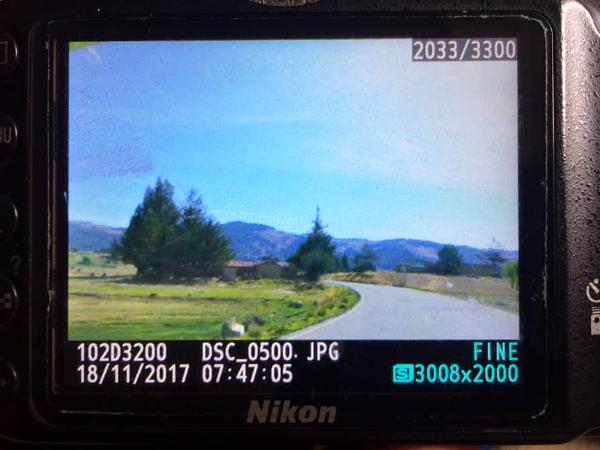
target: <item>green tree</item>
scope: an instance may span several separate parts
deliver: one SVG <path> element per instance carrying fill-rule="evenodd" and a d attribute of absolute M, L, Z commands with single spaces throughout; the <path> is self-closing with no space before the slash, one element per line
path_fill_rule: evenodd
<path fill-rule="evenodd" d="M 503 246 L 495 239 L 493 239 L 490 248 L 482 254 L 476 256 L 481 262 L 484 265 L 490 268 L 494 276 L 500 277 L 502 273 L 502 265 L 506 262 L 506 258 L 502 257 Z"/>
<path fill-rule="evenodd" d="M 367 271 L 376 271 L 375 264 L 377 257 L 371 248 L 366 244 L 364 244 L 361 250 L 361 252 L 354 256 L 354 262 L 352 270 L 359 273 L 363 273 Z"/>
<path fill-rule="evenodd" d="M 136 209 L 120 241 L 112 242 L 111 251 L 112 257 L 134 265 L 139 276 L 156 276 L 160 277 L 181 276 L 208 276 L 220 273 L 225 263 L 233 256 L 227 239 L 218 223 L 205 214 L 200 196 L 191 191 L 183 206 L 179 209 L 174 201 L 174 189 L 170 183 L 159 178 L 154 186 L 146 190 L 143 201 Z"/>
<path fill-rule="evenodd" d="M 502 269 L 502 273 L 503 277 L 510 280 L 511 287 L 515 288 L 519 288 L 519 263 L 517 259 L 516 261 L 512 261 L 508 262 L 504 265 Z"/>
<path fill-rule="evenodd" d="M 176 262 L 176 269 L 174 275 L 179 276 L 212 276 L 220 274 L 225 264 L 235 256 L 230 249 L 230 243 L 219 224 L 205 213 L 201 198 L 193 189 L 188 195 L 185 203 L 180 212 L 180 217 L 177 227 L 177 240 L 175 256 Z"/>
<path fill-rule="evenodd" d="M 463 263 L 462 258 L 459 251 L 457 247 L 452 245 L 445 245 L 437 252 L 438 260 L 435 266 L 436 270 L 440 273 L 445 274 L 458 274 L 460 270 Z"/>
<path fill-rule="evenodd" d="M 339 262 L 338 266 L 340 272 L 346 272 L 350 271 L 350 262 L 348 257 L 346 253 L 345 253 L 339 258 Z"/>
<path fill-rule="evenodd" d="M 176 266 L 177 225 L 179 220 L 180 213 L 173 199 L 174 193 L 174 188 L 167 180 L 163 181 L 159 177 L 154 187 L 149 187 L 146 191 L 142 202 L 136 209 L 120 241 L 114 242 L 111 247 L 111 253 L 126 263 L 133 264 L 136 268 L 139 276 L 166 276 L 172 274 Z"/>
<path fill-rule="evenodd" d="M 485 265 L 490 267 L 495 270 L 499 271 L 502 264 L 507 260 L 501 255 L 501 250 L 497 249 L 491 249 L 476 257 Z"/>
<path fill-rule="evenodd" d="M 312 250 L 302 253 L 296 261 L 299 268 L 303 270 L 307 279 L 310 281 L 318 281 L 323 274 L 334 272 L 336 268 L 336 258 L 328 250 L 317 248 Z"/>
<path fill-rule="evenodd" d="M 337 259 L 335 255 L 335 246 L 332 242 L 332 236 L 325 232 L 325 228 L 322 223 L 320 217 L 320 210 L 317 208 L 316 218 L 313 222 L 313 227 L 306 239 L 299 248 L 287 261 L 295 264 L 299 269 L 303 270 L 307 279 L 311 281 L 318 281 L 321 276 L 326 273 L 335 272 L 337 265 Z"/>

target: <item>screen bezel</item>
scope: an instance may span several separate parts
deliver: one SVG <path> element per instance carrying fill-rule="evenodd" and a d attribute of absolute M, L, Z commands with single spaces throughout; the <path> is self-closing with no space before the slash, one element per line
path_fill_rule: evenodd
<path fill-rule="evenodd" d="M 39 155 L 32 155 L 32 171 L 47 180 L 48 193 L 32 192 L 47 205 L 50 232 L 45 239 L 51 256 L 47 258 L 48 278 L 47 305 L 32 311 L 38 323 L 46 323 L 47 358 L 37 362 L 47 376 L 44 382 L 32 385 L 37 397 L 47 402 L 56 417 L 70 417 L 69 423 L 85 426 L 84 418 L 94 411 L 101 423 L 110 424 L 114 412 L 133 411 L 140 416 L 152 417 L 170 402 L 174 411 L 185 411 L 181 406 L 190 393 L 164 395 L 158 392 L 135 393 L 121 392 L 102 393 L 62 387 L 63 342 L 66 338 L 66 328 L 61 323 L 66 316 L 67 268 L 67 158 L 67 41 L 120 40 L 215 39 L 270 39 L 368 37 L 517 37 L 519 41 L 518 75 L 519 93 L 519 224 L 521 268 L 520 278 L 527 281 L 520 288 L 520 318 L 524 381 L 520 388 L 486 388 L 483 392 L 445 393 L 443 406 L 438 395 L 400 393 L 392 399 L 379 397 L 375 402 L 385 415 L 372 414 L 374 392 L 342 398 L 333 393 L 318 395 L 322 403 L 346 405 L 343 424 L 347 426 L 363 425 L 400 428 L 404 425 L 449 426 L 455 421 L 469 418 L 476 427 L 487 423 L 512 425 L 525 423 L 535 416 L 541 417 L 547 406 L 547 365 L 546 306 L 553 284 L 549 272 L 551 252 L 550 237 L 552 228 L 549 197 L 551 189 L 551 164 L 549 111 L 551 107 L 549 73 L 550 51 L 546 28 L 540 19 L 521 16 L 451 17 L 347 16 L 323 16 L 229 18 L 217 17 L 192 19 L 100 20 L 61 21 L 51 22 L 46 38 L 50 45 L 49 121 L 46 125 L 50 138 L 47 165 Z M 243 424 L 249 399 L 278 397 L 278 393 L 257 393 L 249 389 L 245 397 L 232 399 L 224 409 L 222 393 L 201 397 L 208 407 L 202 414 L 206 420 L 198 424 L 198 416 L 188 422 L 183 417 L 194 416 L 191 412 L 171 415 L 178 418 L 177 425 L 194 428 L 211 427 L 225 415 L 231 417 L 231 426 Z M 417 399 L 421 403 L 410 419 L 394 414 L 385 416 L 399 400 L 411 401 Z M 356 405 L 363 403 L 371 412 L 368 421 Z M 296 393 L 293 398 L 300 402 L 310 394 Z M 315 404 L 315 393 L 309 396 Z"/>

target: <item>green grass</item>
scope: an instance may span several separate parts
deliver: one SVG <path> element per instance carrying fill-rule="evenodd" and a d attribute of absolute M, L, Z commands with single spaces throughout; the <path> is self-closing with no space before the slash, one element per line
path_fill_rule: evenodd
<path fill-rule="evenodd" d="M 128 276 L 133 277 L 136 272 L 135 266 L 116 263 L 110 260 L 109 255 L 104 253 L 84 252 L 74 252 L 70 251 L 68 257 L 69 277 L 72 278 L 91 277 L 89 278 L 100 277 Z M 89 264 L 83 262 L 89 259 Z"/>
<path fill-rule="evenodd" d="M 138 280 L 133 276 L 136 270 L 132 267 L 108 262 L 105 255 L 88 253 L 70 253 L 69 258 L 69 338 L 73 340 L 178 340 L 221 339 L 221 328 L 224 322 L 233 317 L 240 323 L 247 322 L 247 331 L 242 339 L 271 339 L 283 336 L 342 313 L 353 307 L 358 300 L 358 295 L 348 288 L 282 280 L 262 280 L 228 283 L 217 280 L 158 283 Z M 91 263 L 82 265 L 83 256 L 89 256 Z"/>

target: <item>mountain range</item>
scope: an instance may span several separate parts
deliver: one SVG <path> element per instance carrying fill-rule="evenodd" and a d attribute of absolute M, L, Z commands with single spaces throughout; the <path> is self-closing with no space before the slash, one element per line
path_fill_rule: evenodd
<path fill-rule="evenodd" d="M 267 225 L 233 221 L 221 225 L 225 235 L 229 238 L 236 259 L 246 261 L 257 261 L 265 257 L 273 257 L 284 261 L 296 251 L 306 237 L 306 234 L 297 234 L 281 231 Z M 342 239 L 334 237 L 333 242 L 339 255 L 346 253 L 350 259 L 359 252 L 366 243 L 377 256 L 376 267 L 380 270 L 392 270 L 398 263 L 417 262 L 429 263 L 437 261 L 437 251 L 445 244 L 425 240 L 405 239 L 394 239 L 374 241 L 365 239 Z M 77 248 L 82 251 L 99 251 L 107 248 L 113 240 L 119 239 L 126 229 L 99 225 L 86 221 L 69 221 L 69 248 Z M 472 264 L 481 264 L 477 256 L 488 250 L 468 246 L 457 246 L 465 263 Z M 518 252 L 511 250 L 501 250 L 502 256 L 508 260 L 518 259 Z"/>

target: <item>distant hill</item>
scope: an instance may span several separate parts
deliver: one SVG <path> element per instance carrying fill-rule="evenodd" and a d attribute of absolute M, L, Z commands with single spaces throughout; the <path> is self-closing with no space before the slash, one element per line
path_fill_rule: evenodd
<path fill-rule="evenodd" d="M 282 260 L 286 260 L 289 256 L 295 252 L 304 240 L 306 235 L 298 235 L 277 230 L 272 227 L 260 224 L 254 224 L 236 221 L 223 224 L 222 227 L 226 236 L 230 239 L 233 249 L 236 254 L 236 259 L 250 261 L 255 261 L 267 257 L 272 257 Z"/>
<path fill-rule="evenodd" d="M 111 242 L 120 238 L 125 229 L 123 228 L 115 228 L 107 226 L 99 225 L 86 221 L 70 221 L 68 226 L 69 238 L 69 248 L 77 248 L 82 251 L 98 251 L 109 247 Z"/>
<path fill-rule="evenodd" d="M 255 261 L 265 257 L 272 257 L 282 260 L 286 259 L 295 252 L 304 240 L 307 235 L 284 232 L 266 225 L 236 221 L 223 224 L 222 228 L 229 239 L 238 260 Z M 345 253 L 351 258 L 360 251 L 364 244 L 368 244 L 378 257 L 376 265 L 379 270 L 391 270 L 399 263 L 413 262 L 417 261 L 426 262 L 435 262 L 437 258 L 437 251 L 445 244 L 429 241 L 410 239 L 398 239 L 375 241 L 371 241 L 364 239 L 333 239 L 339 254 Z M 98 251 L 108 247 L 113 240 L 120 238 L 125 229 L 114 228 L 81 221 L 70 221 L 69 226 L 69 248 L 76 247 L 83 251 Z M 472 264 L 481 263 L 476 256 L 481 254 L 486 250 L 467 246 L 458 246 L 465 263 Z M 503 251 L 503 256 L 508 260 L 514 260 L 519 256 L 517 251 Z"/>

